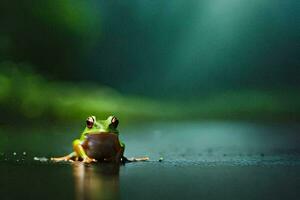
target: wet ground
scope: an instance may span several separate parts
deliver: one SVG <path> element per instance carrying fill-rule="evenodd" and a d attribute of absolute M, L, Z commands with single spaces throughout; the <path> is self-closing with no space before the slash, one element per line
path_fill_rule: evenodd
<path fill-rule="evenodd" d="M 278 199 L 300 199 L 300 124 L 263 124 L 239 122 L 192 122 L 172 123 L 163 122 L 142 124 L 134 126 L 120 127 L 121 137 L 126 144 L 126 153 L 128 157 L 137 156 L 150 156 L 150 162 L 130 163 L 123 166 L 107 165 L 84 165 L 80 163 L 71 164 L 67 163 L 52 163 L 46 160 L 51 156 L 63 155 L 69 152 L 72 140 L 78 136 L 79 127 L 69 127 L 59 128 L 51 127 L 32 129 L 27 128 L 15 130 L 4 128 L 0 129 L 1 138 L 0 145 L 0 187 L 1 199 L 147 199 Z M 162 157 L 162 162 L 157 161 Z"/>

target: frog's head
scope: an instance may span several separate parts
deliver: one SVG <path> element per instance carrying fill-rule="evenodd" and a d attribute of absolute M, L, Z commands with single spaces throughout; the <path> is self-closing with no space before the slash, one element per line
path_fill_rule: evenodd
<path fill-rule="evenodd" d="M 97 130 L 101 132 L 105 132 L 118 133 L 117 126 L 118 128 L 119 120 L 114 116 L 110 116 L 105 120 L 101 120 L 97 121 L 95 116 L 91 116 L 87 118 L 86 123 L 87 128 L 90 129 Z"/>

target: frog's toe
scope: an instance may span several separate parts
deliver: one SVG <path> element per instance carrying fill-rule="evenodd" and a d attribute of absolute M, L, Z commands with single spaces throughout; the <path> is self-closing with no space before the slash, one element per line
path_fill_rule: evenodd
<path fill-rule="evenodd" d="M 51 157 L 50 160 L 56 162 L 60 161 L 56 158 Z"/>
<path fill-rule="evenodd" d="M 97 160 L 92 158 L 87 157 L 85 158 L 84 158 L 82 162 L 87 163 L 97 162 Z"/>
<path fill-rule="evenodd" d="M 49 159 L 52 161 L 57 162 L 65 161 L 67 159 L 64 157 L 59 157 L 57 158 L 53 157 Z"/>

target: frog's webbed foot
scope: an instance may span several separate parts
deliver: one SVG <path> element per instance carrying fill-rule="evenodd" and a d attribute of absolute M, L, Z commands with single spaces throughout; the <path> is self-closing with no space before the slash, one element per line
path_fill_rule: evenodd
<path fill-rule="evenodd" d="M 131 160 L 124 156 L 122 156 L 121 159 L 122 164 L 124 164 L 128 162 L 133 162 Z"/>
<path fill-rule="evenodd" d="M 72 162 L 73 160 L 72 159 L 73 157 L 69 155 L 61 157 L 54 157 L 50 159 L 55 162 L 68 161 Z"/>
<path fill-rule="evenodd" d="M 97 160 L 89 157 L 85 157 L 82 161 L 84 163 L 90 163 L 97 162 Z"/>

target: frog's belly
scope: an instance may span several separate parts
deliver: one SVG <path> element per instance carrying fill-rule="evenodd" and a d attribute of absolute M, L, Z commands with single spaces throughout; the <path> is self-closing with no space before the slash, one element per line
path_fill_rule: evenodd
<path fill-rule="evenodd" d="M 84 144 L 85 145 L 83 145 L 88 156 L 97 160 L 110 159 L 112 159 L 116 157 L 117 153 L 121 151 L 121 148 L 119 140 L 117 135 L 113 133 L 100 133 L 98 134 L 92 134 L 88 135 Z"/>

